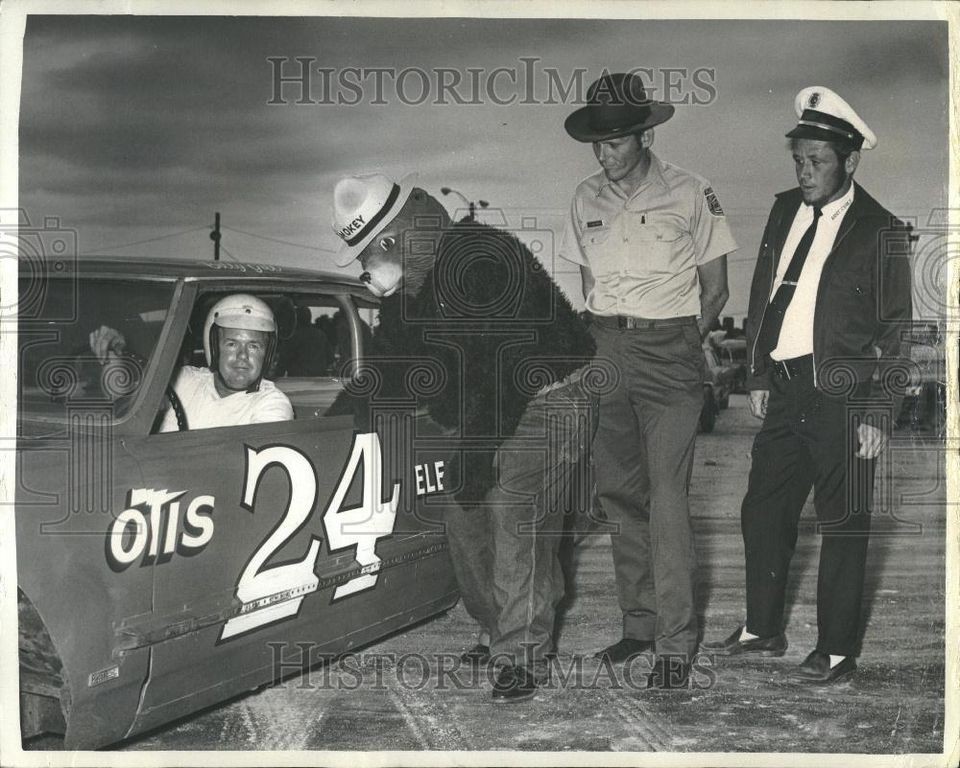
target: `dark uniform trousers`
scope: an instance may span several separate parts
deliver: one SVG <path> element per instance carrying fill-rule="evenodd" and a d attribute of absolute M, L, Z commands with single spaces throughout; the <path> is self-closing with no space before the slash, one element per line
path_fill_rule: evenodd
<path fill-rule="evenodd" d="M 817 598 L 818 638 L 816 649 L 827 654 L 856 655 L 874 478 L 875 461 L 856 458 L 858 414 L 842 397 L 827 396 L 814 388 L 812 370 L 788 380 L 772 375 L 766 418 L 753 444 L 748 489 L 740 511 L 746 561 L 747 631 L 765 638 L 783 631 L 784 602 L 790 561 L 796 547 L 800 514 L 812 487 L 821 542 Z"/>
<path fill-rule="evenodd" d="M 609 393 L 600 396 L 599 423 L 593 447 L 599 502 L 609 521 L 618 526 L 611 536 L 619 603 L 623 616 L 623 637 L 655 642 L 658 655 L 692 656 L 696 649 L 698 629 L 695 605 L 695 554 L 687 499 L 698 423 L 703 403 L 704 358 L 697 323 L 693 317 L 653 321 L 647 327 L 621 328 L 606 318 L 595 317 L 592 324 L 601 365 L 612 363 L 619 380 Z"/>

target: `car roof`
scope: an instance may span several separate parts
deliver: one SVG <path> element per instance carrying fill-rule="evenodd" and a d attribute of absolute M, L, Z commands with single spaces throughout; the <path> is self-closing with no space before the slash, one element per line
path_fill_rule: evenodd
<path fill-rule="evenodd" d="M 46 270 L 48 274 L 59 275 L 73 274 L 86 277 L 138 277 L 152 279 L 182 279 L 207 282 L 226 281 L 246 277 L 268 278 L 301 283 L 305 281 L 319 281 L 355 289 L 364 287 L 357 278 L 338 273 L 270 264 L 248 262 L 174 259 L 132 259 L 120 257 L 84 256 L 77 259 L 64 259 L 56 260 L 47 256 Z M 21 273 L 36 271 L 35 260 L 21 259 Z"/>

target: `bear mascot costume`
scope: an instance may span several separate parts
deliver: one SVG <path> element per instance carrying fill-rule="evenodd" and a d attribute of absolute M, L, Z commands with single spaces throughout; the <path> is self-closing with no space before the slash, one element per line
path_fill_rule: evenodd
<path fill-rule="evenodd" d="M 587 389 L 587 371 L 596 347 L 586 325 L 532 253 L 512 234 L 469 220 L 453 224 L 441 203 L 415 184 L 414 173 L 397 183 L 385 176 L 376 174 L 341 179 L 334 191 L 333 224 L 343 243 L 337 259 L 339 267 L 360 260 L 361 280 L 381 300 L 379 322 L 362 363 L 377 378 L 377 397 L 413 396 L 435 422 L 454 436 L 458 450 L 443 484 L 455 492 L 443 514 L 451 558 L 465 608 L 481 627 L 479 642 L 460 658 L 477 667 L 495 663 L 499 669 L 493 688 L 494 701 L 507 702 L 529 699 L 548 677 L 557 605 L 563 596 L 564 582 L 558 554 L 565 493 L 573 470 L 592 438 L 595 398 Z M 330 411 L 369 407 L 370 394 L 351 396 L 349 385 Z M 431 385 L 418 391 L 409 367 L 427 361 L 434 367 Z"/>

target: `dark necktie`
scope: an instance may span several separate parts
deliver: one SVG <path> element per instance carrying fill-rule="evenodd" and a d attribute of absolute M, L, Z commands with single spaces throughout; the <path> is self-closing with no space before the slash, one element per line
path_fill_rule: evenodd
<path fill-rule="evenodd" d="M 782 281 L 766 310 L 757 338 L 757 351 L 761 357 L 768 355 L 777 345 L 785 314 L 795 292 L 796 286 L 815 236 L 819 219 L 823 213 L 820 208 L 814 206 L 814 219 L 803 235 L 789 264 Z"/>

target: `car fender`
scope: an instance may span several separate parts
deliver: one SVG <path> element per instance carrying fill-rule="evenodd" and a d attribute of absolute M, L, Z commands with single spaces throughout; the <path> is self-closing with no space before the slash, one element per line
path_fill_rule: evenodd
<path fill-rule="evenodd" d="M 124 737 L 133 721 L 141 691 L 148 674 L 149 650 L 143 649 L 121 653 L 116 651 L 118 636 L 116 622 L 112 619 L 109 602 L 103 606 L 92 596 L 109 596 L 110 590 L 93 568 L 78 568 L 71 576 L 68 584 L 61 583 L 58 589 L 49 589 L 42 583 L 32 583 L 29 579 L 21 584 L 24 594 L 33 606 L 50 636 L 54 650 L 62 666 L 63 685 L 67 689 L 63 697 L 67 728 L 64 744 L 65 748 L 92 747 L 112 742 Z"/>
<path fill-rule="evenodd" d="M 111 516 L 110 511 L 67 513 L 69 493 L 57 481 L 63 470 L 57 467 L 57 450 L 25 454 L 23 460 L 29 488 L 42 488 L 41 503 L 33 496 L 23 493 L 17 502 L 18 585 L 42 621 L 62 666 L 63 685 L 68 689 L 69 708 L 65 746 L 92 746 L 122 739 L 133 720 L 142 687 L 148 672 L 149 654 L 145 649 L 130 653 L 120 652 L 122 619 L 151 610 L 153 574 L 145 568 L 120 588 L 104 557 L 105 533 Z M 46 485 L 38 478 L 48 478 Z"/>

